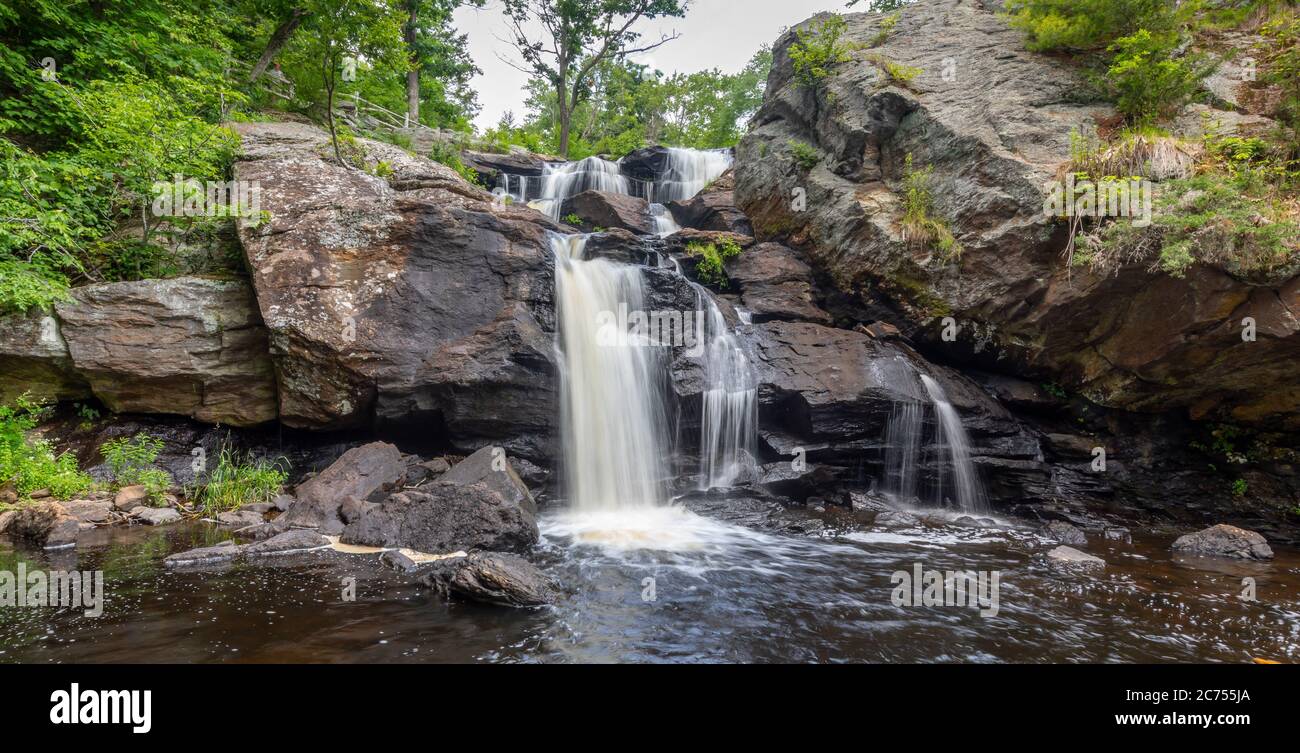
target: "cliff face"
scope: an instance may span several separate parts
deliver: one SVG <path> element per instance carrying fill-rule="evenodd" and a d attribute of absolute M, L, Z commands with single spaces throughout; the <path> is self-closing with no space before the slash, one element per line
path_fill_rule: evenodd
<path fill-rule="evenodd" d="M 1086 131 L 1114 113 L 1103 103 L 1089 102 L 1081 75 L 1065 61 L 1025 51 L 1021 33 L 1008 27 L 991 3 L 937 0 L 905 6 L 893 30 L 882 37 L 881 14 L 846 15 L 846 38 L 859 46 L 816 87 L 798 82 L 789 54 L 794 30 L 778 40 L 764 104 L 737 152 L 735 196 L 761 240 L 781 239 L 801 248 L 855 317 L 891 319 L 926 352 L 942 360 L 1056 383 L 1103 406 L 1149 413 L 1173 411 L 1188 417 L 1281 431 L 1300 430 L 1300 279 L 1292 270 L 1265 278 L 1237 274 L 1228 266 L 1195 265 L 1180 279 L 1151 268 L 1150 261 L 1131 262 L 1103 275 L 1066 263 L 1067 226 L 1044 211 L 1047 188 L 1069 162 L 1072 129 Z M 910 154 L 914 170 L 929 170 L 935 217 L 947 223 L 964 250 L 957 259 L 907 237 L 903 229 L 905 164 Z M 795 154 L 815 147 L 819 161 L 805 168 Z M 942 338 L 946 316 L 956 321 L 956 340 Z M 1243 319 L 1254 320 L 1255 340 L 1243 339 Z M 1209 118 L 1241 122 L 1233 113 L 1209 110 Z M 799 28 L 815 29 L 822 19 L 813 18 Z M 904 66 L 919 69 L 909 81 Z"/>

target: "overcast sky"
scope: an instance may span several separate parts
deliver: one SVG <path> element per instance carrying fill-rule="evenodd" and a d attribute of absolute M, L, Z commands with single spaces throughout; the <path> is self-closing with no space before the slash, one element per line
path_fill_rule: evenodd
<path fill-rule="evenodd" d="M 693 0 L 685 17 L 643 22 L 636 28 L 647 38 L 656 39 L 662 34 L 680 33 L 679 38 L 634 59 L 670 74 L 716 68 L 729 72 L 739 71 L 763 43 L 773 43 L 782 30 L 824 10 L 845 10 L 846 0 Z M 489 0 L 483 9 L 463 7 L 455 12 L 456 27 L 467 35 L 470 54 L 483 73 L 473 81 L 482 110 L 474 122 L 481 128 L 494 126 L 505 111 L 513 111 L 520 120 L 525 111 L 523 90 L 528 77 L 499 59 L 499 55 L 517 60 L 510 45 L 498 39 L 508 37 L 500 0 Z"/>

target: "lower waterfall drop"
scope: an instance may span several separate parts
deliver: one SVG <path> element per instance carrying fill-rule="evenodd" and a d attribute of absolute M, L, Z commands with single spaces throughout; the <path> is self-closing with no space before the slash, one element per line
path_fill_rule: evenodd
<path fill-rule="evenodd" d="M 643 293 L 640 268 L 600 259 L 583 260 L 587 236 L 554 234 L 550 242 L 555 255 L 556 301 L 560 363 L 561 422 L 565 481 L 573 510 L 583 512 L 649 509 L 665 503 L 664 483 L 669 445 L 661 378 L 664 369 L 659 348 L 602 332 L 602 318 L 624 306 L 635 311 L 641 309 Z"/>

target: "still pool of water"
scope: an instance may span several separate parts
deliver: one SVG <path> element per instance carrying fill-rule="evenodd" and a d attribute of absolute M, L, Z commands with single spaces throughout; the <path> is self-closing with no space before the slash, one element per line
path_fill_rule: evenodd
<path fill-rule="evenodd" d="M 215 570 L 167 572 L 161 564 L 166 554 L 216 542 L 228 535 L 199 522 L 164 528 L 107 529 L 90 533 L 76 550 L 31 551 L 0 537 L 0 569 L 101 570 L 106 578 L 104 615 L 87 618 L 80 609 L 0 607 L 0 662 L 991 662 L 1250 662 L 1254 657 L 1286 662 L 1300 660 L 1300 552 L 1279 547 L 1272 563 L 1251 563 L 1173 558 L 1167 538 L 1138 538 L 1131 544 L 1090 539 L 1088 550 L 1110 563 L 1097 575 L 1055 573 L 1034 556 L 1049 547 L 1028 530 L 934 526 L 886 530 L 866 528 L 830 536 L 776 533 L 674 509 L 631 520 L 591 519 L 549 510 L 542 515 L 543 542 L 533 559 L 564 586 L 564 597 L 552 608 L 516 611 L 442 600 L 406 577 L 380 568 L 377 557 L 325 550 Z M 1000 571 L 999 612 L 986 618 L 968 607 L 894 606 L 891 574 L 920 564 L 927 569 Z M 1258 601 L 1240 599 L 1244 578 L 1254 578 Z M 344 598 L 349 579 L 355 579 L 355 601 Z"/>

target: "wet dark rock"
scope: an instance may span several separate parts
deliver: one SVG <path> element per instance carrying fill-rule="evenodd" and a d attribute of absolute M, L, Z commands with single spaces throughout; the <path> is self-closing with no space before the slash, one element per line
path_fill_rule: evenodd
<path fill-rule="evenodd" d="M 280 512 L 284 512 L 288 510 L 292 504 L 297 500 L 293 495 L 283 494 L 275 496 L 272 502 L 274 509 Z"/>
<path fill-rule="evenodd" d="M 685 200 L 670 202 L 666 205 L 679 227 L 703 230 L 723 231 L 752 236 L 754 232 L 748 217 L 736 207 L 734 195 L 734 171 L 728 170 L 695 196 Z"/>
<path fill-rule="evenodd" d="M 241 547 L 233 541 L 226 541 L 213 546 L 200 548 L 172 554 L 164 558 L 164 564 L 166 568 L 189 567 L 199 567 L 231 562 L 241 553 Z"/>
<path fill-rule="evenodd" d="M 343 543 L 384 547 L 402 547 L 435 554 L 462 550 L 527 551 L 537 542 L 539 534 L 533 509 L 528 504 L 511 502 L 484 483 L 465 485 L 440 480 L 417 489 L 396 493 L 344 529 L 341 539 Z"/>
<path fill-rule="evenodd" d="M 468 600 L 508 607 L 534 607 L 553 603 L 557 597 L 555 587 L 543 573 L 525 559 L 514 555 L 497 552 L 476 552 L 464 557 L 457 557 L 436 561 L 422 581 L 441 594 Z"/>
<path fill-rule="evenodd" d="M 380 556 L 380 561 L 382 565 L 388 568 L 401 573 L 409 573 L 414 572 L 419 569 L 419 565 L 408 556 L 397 550 L 390 550 L 383 552 Z"/>
<path fill-rule="evenodd" d="M 581 219 L 587 228 L 622 229 L 638 235 L 650 235 L 654 233 L 653 223 L 650 216 L 648 203 L 643 199 L 631 196 L 591 190 L 582 192 L 564 201 L 560 211 L 563 218 L 573 214 Z"/>
<path fill-rule="evenodd" d="M 874 513 L 891 511 L 896 508 L 886 497 L 870 492 L 856 492 L 850 492 L 850 507 L 856 513 Z"/>
<path fill-rule="evenodd" d="M 1066 522 L 1060 521 L 1051 521 L 1043 526 L 1041 533 L 1044 537 L 1062 544 L 1074 546 L 1082 546 L 1087 544 L 1087 539 L 1084 531 Z"/>
<path fill-rule="evenodd" d="M 1132 544 L 1132 538 L 1129 529 L 1122 527 L 1106 527 L 1103 532 L 1105 539 L 1109 541 L 1114 541 L 1127 544 Z"/>
<path fill-rule="evenodd" d="M 622 157 L 619 162 L 620 171 L 626 176 L 640 181 L 655 181 L 667 171 L 669 150 L 665 146 L 655 145 L 635 150 Z"/>
<path fill-rule="evenodd" d="M 919 525 L 921 521 L 917 516 L 907 512 L 896 510 L 887 510 L 877 514 L 872 522 L 876 526 L 888 528 L 894 528 L 913 527 Z"/>
<path fill-rule="evenodd" d="M 1105 561 L 1100 558 L 1062 544 L 1046 553 L 1046 559 L 1049 565 L 1063 569 L 1101 570 L 1106 566 Z"/>
<path fill-rule="evenodd" d="M 513 151 L 506 154 L 499 154 L 466 150 L 461 152 L 461 158 L 464 164 L 476 173 L 482 185 L 493 187 L 498 185 L 502 173 L 517 176 L 535 177 L 542 175 L 548 160 L 540 155 L 524 152 Z"/>
<path fill-rule="evenodd" d="M 798 468 L 793 462 L 781 461 L 765 464 L 759 467 L 752 485 L 775 495 L 806 501 L 809 496 L 833 481 L 833 474 L 828 469 L 806 463 Z"/>
<path fill-rule="evenodd" d="M 741 305 L 751 313 L 752 322 L 762 322 L 776 319 L 809 321 L 825 324 L 831 324 L 831 316 L 814 302 L 811 269 L 789 247 L 776 243 L 759 243 L 726 261 L 725 270 L 728 278 L 739 286 L 741 293 Z"/>
<path fill-rule="evenodd" d="M 15 538 L 24 539 L 34 544 L 48 548 L 58 548 L 75 545 L 77 535 L 81 526 L 81 521 L 69 514 L 62 505 L 51 500 L 44 500 L 25 504 L 0 516 L 0 534 L 5 534 Z"/>
<path fill-rule="evenodd" d="M 258 541 L 265 540 L 289 530 L 288 524 L 281 517 L 260 524 L 240 529 L 237 534 L 243 538 Z"/>
<path fill-rule="evenodd" d="M 349 450 L 327 469 L 297 487 L 296 501 L 283 516 L 285 522 L 293 526 L 316 527 L 329 534 L 341 533 L 344 524 L 340 508 L 348 498 L 364 499 L 375 492 L 394 489 L 404 477 L 407 468 L 396 445 L 381 442 L 373 442 Z"/>
<path fill-rule="evenodd" d="M 247 557 L 269 556 L 289 554 L 319 549 L 329 546 L 329 540 L 324 536 L 314 531 L 302 529 L 296 529 L 281 533 L 268 539 L 241 546 L 241 553 Z"/>
<path fill-rule="evenodd" d="M 507 504 L 520 507 L 531 515 L 536 516 L 536 504 L 527 486 L 516 472 L 502 448 L 488 446 L 479 449 L 446 472 L 437 480 L 441 483 L 463 485 L 481 484 L 501 495 Z"/>
<path fill-rule="evenodd" d="M 1172 545 L 1172 549 L 1175 553 L 1200 556 L 1262 560 L 1272 559 L 1274 554 L 1264 537 L 1255 532 L 1224 524 L 1219 524 L 1197 532 L 1179 537 Z"/>

